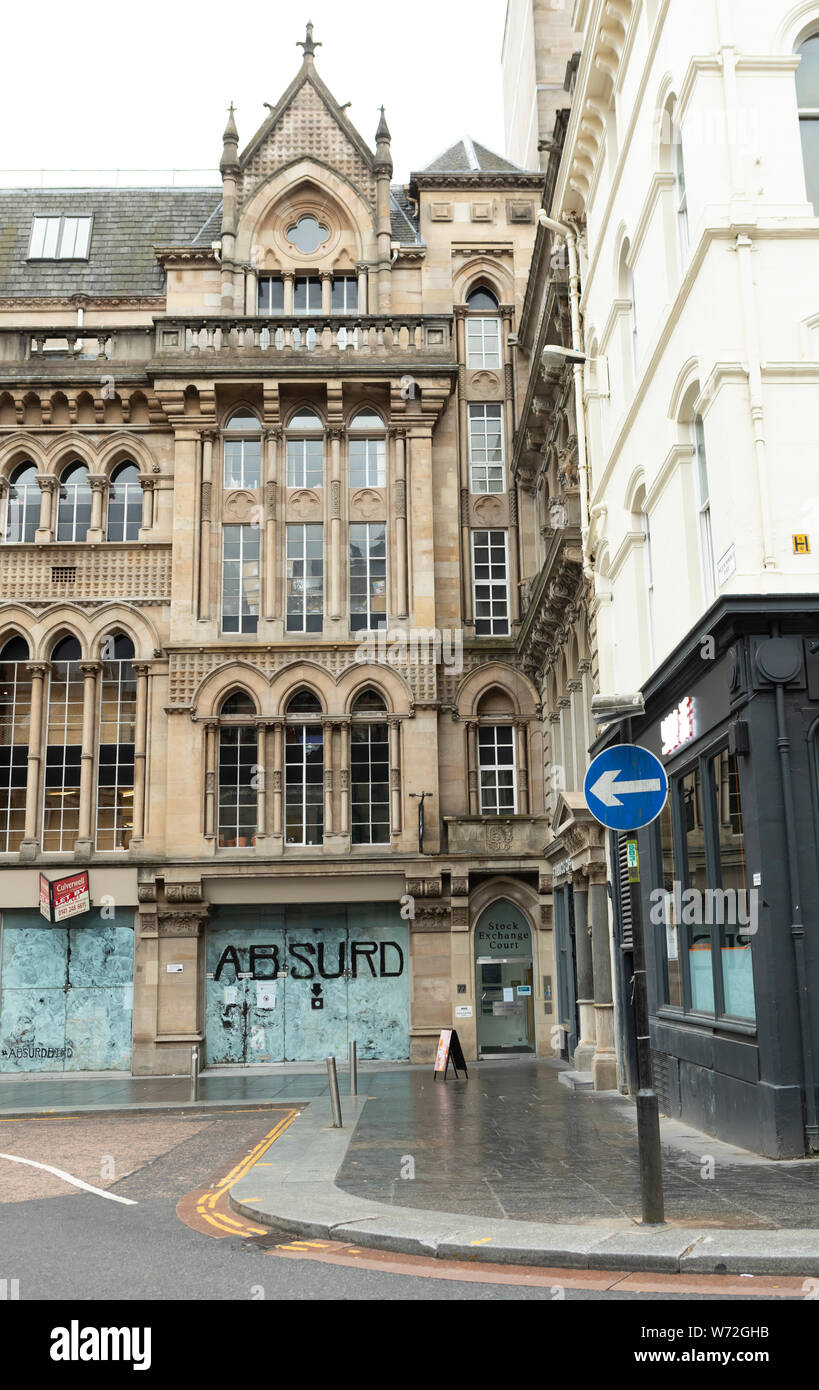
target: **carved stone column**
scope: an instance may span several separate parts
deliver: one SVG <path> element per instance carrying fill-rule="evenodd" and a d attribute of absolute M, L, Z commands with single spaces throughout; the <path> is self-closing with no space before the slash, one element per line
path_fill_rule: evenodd
<path fill-rule="evenodd" d="M 389 721 L 389 760 L 391 833 L 396 834 L 400 833 L 402 826 L 402 814 L 400 748 L 401 723 L 396 717 Z"/>
<path fill-rule="evenodd" d="M 153 475 L 139 474 L 139 480 L 142 490 L 142 512 L 140 532 L 140 539 L 149 539 L 149 533 L 153 530 L 154 514 L 154 501 L 155 479 Z"/>
<path fill-rule="evenodd" d="M 272 834 L 280 840 L 283 840 L 283 793 L 284 761 L 283 742 L 284 726 L 283 721 L 279 720 L 273 723 L 272 792 Z"/>
<path fill-rule="evenodd" d="M 357 263 L 355 268 L 357 277 L 358 287 L 358 312 L 361 316 L 368 314 L 368 270 L 366 264 L 361 263 Z"/>
<path fill-rule="evenodd" d="M 35 540 L 41 542 L 48 542 L 53 539 L 56 530 L 58 479 L 52 476 L 38 476 L 37 483 L 41 491 L 40 523 L 35 535 Z"/>
<path fill-rule="evenodd" d="M 256 719 L 257 739 L 257 764 L 254 770 L 257 786 L 257 829 L 256 840 L 257 846 L 266 836 L 267 821 L 266 816 L 266 761 L 267 725 L 264 719 Z"/>
<path fill-rule="evenodd" d="M 283 312 L 285 317 L 292 317 L 294 313 L 294 291 L 295 273 L 291 271 L 285 271 L 282 276 L 283 282 Z"/>
<path fill-rule="evenodd" d="M 617 1066 L 614 1036 L 614 1018 L 608 902 L 606 886 L 607 874 L 605 862 L 601 860 L 589 864 L 589 904 L 591 925 L 594 978 L 594 999 L 596 1034 L 596 1044 L 591 1066 L 594 1088 L 598 1090 L 618 1089 Z"/>
<path fill-rule="evenodd" d="M 478 751 L 478 731 L 476 722 L 471 721 L 466 724 L 469 814 L 475 816 L 480 815 Z"/>
<path fill-rule="evenodd" d="M 577 1071 L 590 1071 L 595 1049 L 595 1021 L 592 946 L 588 915 L 588 884 L 582 873 L 576 871 L 572 876 L 574 909 L 577 974 L 577 1001 L 580 1020 L 580 1035 L 574 1057 L 574 1065 Z"/>
<path fill-rule="evenodd" d="M 349 835 L 351 826 L 350 805 L 350 722 L 346 720 L 339 725 L 340 751 L 340 832 L 345 835 Z"/>
<path fill-rule="evenodd" d="M 79 666 L 84 678 L 79 824 L 78 838 L 75 843 L 75 855 L 81 857 L 90 854 L 92 847 L 93 782 L 95 739 L 95 717 L 97 705 L 97 679 L 103 663 L 96 660 L 79 662 Z"/>
<path fill-rule="evenodd" d="M 211 521 L 213 478 L 213 449 L 217 436 L 216 431 L 202 431 L 202 475 L 200 501 L 199 587 L 198 602 L 198 617 L 200 621 L 207 621 L 210 617 L 211 569 Z"/>
<path fill-rule="evenodd" d="M 8 517 L 9 511 L 9 496 L 11 485 L 9 479 L 4 476 L 0 476 L 0 541 L 6 541 L 9 529 Z"/>
<path fill-rule="evenodd" d="M 333 277 L 331 271 L 320 271 L 321 291 L 321 314 L 326 317 L 331 315 L 332 309 L 332 281 Z"/>
<path fill-rule="evenodd" d="M 245 279 L 245 315 L 255 317 L 258 313 L 258 297 L 257 272 L 255 268 L 250 266 L 246 268 Z"/>
<path fill-rule="evenodd" d="M 204 825 L 204 835 L 207 840 L 214 840 L 217 832 L 216 819 L 217 771 L 218 751 L 218 721 L 214 719 L 203 720 L 204 736 L 205 804 Z"/>
<path fill-rule="evenodd" d="M 137 679 L 136 690 L 134 769 L 133 825 L 131 843 L 132 847 L 142 842 L 144 835 L 146 780 L 146 752 L 149 667 L 144 663 L 132 663 Z"/>
<path fill-rule="evenodd" d="M 265 560 L 264 617 L 270 621 L 278 616 L 279 562 L 277 551 L 277 512 L 279 447 L 282 439 L 281 428 L 275 427 L 264 431 L 266 455 L 264 480 Z"/>
<path fill-rule="evenodd" d="M 89 474 L 87 480 L 92 493 L 90 524 L 86 536 L 86 540 L 91 543 L 99 543 L 105 539 L 103 528 L 103 499 L 108 479 L 103 475 Z"/>
<path fill-rule="evenodd" d="M 395 561 L 396 591 L 395 610 L 397 618 L 406 618 L 408 614 L 407 531 L 406 441 L 406 432 L 402 429 L 390 430 L 390 441 L 393 447 L 394 466 L 389 474 L 394 478 L 393 491 L 393 509 L 395 533 Z"/>
<path fill-rule="evenodd" d="M 324 836 L 333 835 L 333 737 L 334 725 L 328 721 L 322 721 L 324 752 Z"/>
<path fill-rule="evenodd" d="M 529 814 L 530 810 L 529 787 L 528 743 L 528 722 L 524 720 L 515 720 L 515 727 L 517 773 L 518 809 L 521 814 Z"/>
<path fill-rule="evenodd" d="M 49 663 L 26 663 L 26 671 L 31 676 L 32 686 L 29 725 L 29 742 L 28 749 L 24 840 L 20 846 L 20 859 L 35 857 L 39 847 L 38 825 L 41 755 L 43 729 L 44 682 L 51 669 Z"/>

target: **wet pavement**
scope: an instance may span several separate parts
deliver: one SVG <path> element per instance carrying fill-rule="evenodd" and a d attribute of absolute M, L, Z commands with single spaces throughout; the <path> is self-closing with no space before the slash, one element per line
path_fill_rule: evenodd
<path fill-rule="evenodd" d="M 369 1099 L 335 1183 L 347 1193 L 401 1207 L 528 1221 L 587 1224 L 640 1216 L 640 1194 L 634 1109 L 630 1101 L 610 1093 L 576 1093 L 558 1082 L 558 1069 L 550 1063 L 521 1061 L 470 1065 L 470 1079 L 443 1082 L 420 1070 L 378 1074 L 367 1079 Z M 777 1162 L 765 1160 L 705 1136 L 676 1121 L 663 1121 L 666 1220 L 669 1224 L 751 1229 L 819 1227 L 819 1160 Z"/>

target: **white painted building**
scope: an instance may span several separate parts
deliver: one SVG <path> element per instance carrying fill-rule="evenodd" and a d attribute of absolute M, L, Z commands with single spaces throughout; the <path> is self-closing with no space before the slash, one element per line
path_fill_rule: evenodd
<path fill-rule="evenodd" d="M 664 761 L 671 791 L 662 816 L 639 835 L 640 885 L 628 883 L 624 837 L 609 836 L 621 1065 L 629 1079 L 630 940 L 635 914 L 643 913 L 655 1078 L 664 1111 L 776 1157 L 819 1149 L 816 1078 L 819 1067 L 819 952 L 810 926 L 819 894 L 819 217 L 819 0 L 575 0 L 570 25 L 583 35 L 563 153 L 548 213 L 579 234 L 589 475 L 584 551 L 593 572 L 599 694 L 643 692 L 646 717 L 603 732 L 591 752 L 622 739 L 650 747 Z M 753 925 L 681 916 L 679 891 L 727 890 L 753 906 Z"/>

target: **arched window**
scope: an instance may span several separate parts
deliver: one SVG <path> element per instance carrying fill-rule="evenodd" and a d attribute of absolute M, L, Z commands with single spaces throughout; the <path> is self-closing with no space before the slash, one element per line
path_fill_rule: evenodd
<path fill-rule="evenodd" d="M 142 520 L 142 490 L 139 480 L 139 470 L 133 462 L 127 461 L 119 465 L 112 475 L 108 498 L 108 514 L 107 539 L 114 542 L 137 541 Z"/>
<path fill-rule="evenodd" d="M 286 843 L 293 845 L 321 845 L 323 838 L 324 752 L 320 702 L 312 692 L 304 690 L 291 697 L 286 713 L 285 742 L 285 801 Z"/>
<path fill-rule="evenodd" d="M 324 430 L 321 420 L 313 409 L 303 408 L 293 415 L 287 425 L 286 464 L 286 486 L 291 487 L 321 487 L 323 483 L 323 464 Z"/>
<path fill-rule="evenodd" d="M 467 296 L 466 336 L 467 368 L 501 368 L 500 322 L 498 301 L 492 291 L 478 286 Z"/>
<path fill-rule="evenodd" d="M 56 537 L 57 541 L 85 541 L 91 520 L 92 493 L 88 480 L 89 470 L 82 462 L 75 462 L 65 469 L 60 480 Z"/>
<path fill-rule="evenodd" d="M 806 185 L 808 200 L 813 203 L 815 213 L 819 211 L 819 33 L 807 37 L 796 50 L 801 60 L 796 73 L 796 88 Z"/>
<path fill-rule="evenodd" d="M 711 526 L 710 495 L 703 421 L 701 415 L 695 415 L 692 424 L 692 436 L 695 453 L 699 514 L 699 539 L 704 598 L 706 605 L 710 604 L 715 596 L 714 561 Z"/>
<path fill-rule="evenodd" d="M 74 637 L 66 637 L 56 643 L 52 651 L 46 727 L 46 760 L 45 769 L 42 848 L 44 852 L 64 852 L 72 850 L 79 831 L 83 717 L 83 678 L 80 666 L 82 654 L 79 642 Z"/>
<path fill-rule="evenodd" d="M 7 504 L 5 541 L 9 543 L 30 543 L 34 541 L 40 515 L 40 490 L 37 484 L 37 467 L 29 462 L 24 462 L 16 468 L 11 478 Z"/>
<path fill-rule="evenodd" d="M 389 736 L 389 728 L 383 717 L 386 713 L 386 703 L 375 690 L 367 690 L 358 696 L 352 707 L 351 741 L 350 748 L 351 836 L 352 844 L 387 844 L 390 838 Z"/>
<path fill-rule="evenodd" d="M 18 852 L 24 837 L 31 698 L 31 678 L 26 665 L 29 659 L 28 645 L 22 637 L 16 636 L 5 643 L 0 652 L 0 853 Z"/>
<path fill-rule="evenodd" d="M 261 481 L 261 428 L 257 417 L 248 409 L 239 409 L 233 413 L 225 426 L 226 437 L 224 441 L 224 486 L 226 490 L 240 488 L 259 489 Z"/>
<path fill-rule="evenodd" d="M 102 667 L 99 685 L 100 689 L 96 848 L 100 851 L 128 849 L 133 831 L 135 768 L 136 675 L 132 662 L 135 655 L 133 643 L 129 637 L 119 634 L 107 639 L 101 650 Z"/>
<path fill-rule="evenodd" d="M 379 414 L 371 409 L 361 409 L 350 422 L 349 457 L 349 484 L 351 488 L 369 487 L 386 487 L 386 432 L 384 422 Z"/>
<path fill-rule="evenodd" d="M 238 690 L 225 697 L 220 710 L 219 745 L 218 842 L 219 848 L 242 848 L 255 845 L 257 830 L 258 778 L 260 771 L 258 764 L 258 734 L 255 722 L 256 708 L 246 691 Z"/>

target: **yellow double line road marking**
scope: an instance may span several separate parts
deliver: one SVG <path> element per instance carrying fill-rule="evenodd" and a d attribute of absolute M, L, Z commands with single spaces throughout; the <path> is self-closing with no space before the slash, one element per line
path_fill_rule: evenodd
<path fill-rule="evenodd" d="M 244 1176 L 300 1114 L 301 1110 L 294 1110 L 288 1114 L 217 1184 L 213 1190 L 202 1197 L 196 1207 L 196 1212 L 209 1224 L 229 1234 L 259 1234 L 264 1228 L 241 1221 L 229 1215 L 222 1210 L 216 1211 L 216 1207 L 232 1186 Z"/>

